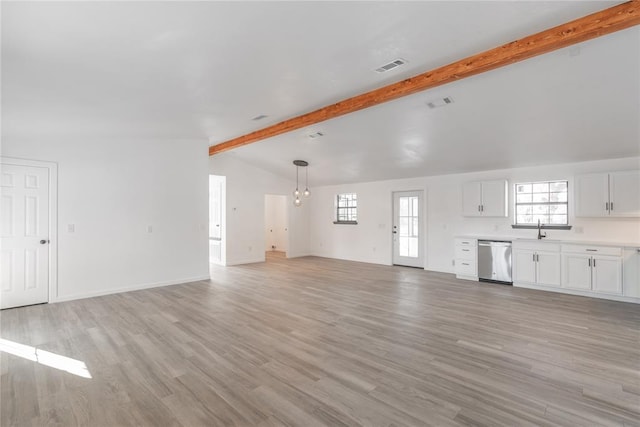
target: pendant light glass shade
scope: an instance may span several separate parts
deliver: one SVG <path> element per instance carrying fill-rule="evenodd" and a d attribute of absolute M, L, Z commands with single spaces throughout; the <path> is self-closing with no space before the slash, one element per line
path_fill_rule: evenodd
<path fill-rule="evenodd" d="M 294 200 L 294 206 L 299 207 L 301 206 L 302 202 L 299 197 L 296 197 Z"/>
<path fill-rule="evenodd" d="M 305 189 L 303 193 L 303 196 L 306 198 L 308 198 L 310 195 L 311 194 L 308 188 L 308 170 L 309 169 L 305 168 L 306 182 Z"/>

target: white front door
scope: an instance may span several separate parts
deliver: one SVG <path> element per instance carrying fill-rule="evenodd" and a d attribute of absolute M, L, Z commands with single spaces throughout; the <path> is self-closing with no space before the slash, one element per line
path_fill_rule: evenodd
<path fill-rule="evenodd" d="M 408 191 L 406 192 L 394 192 L 393 195 L 393 249 L 393 264 L 407 266 L 424 268 L 424 253 L 422 222 L 422 191 Z"/>
<path fill-rule="evenodd" d="M 6 164 L 1 166 L 1 200 L 0 235 L 2 239 L 0 253 L 0 289 L 0 309 L 48 302 L 49 276 L 49 168 Z"/>

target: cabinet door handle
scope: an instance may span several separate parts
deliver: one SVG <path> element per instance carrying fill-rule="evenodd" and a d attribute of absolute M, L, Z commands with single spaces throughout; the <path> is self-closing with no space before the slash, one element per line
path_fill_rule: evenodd
<path fill-rule="evenodd" d="M 539 262 L 539 254 L 536 254 L 536 262 Z"/>
<path fill-rule="evenodd" d="M 462 249 L 462 251 L 469 252 L 469 249 Z"/>
<path fill-rule="evenodd" d="M 536 261 L 535 254 L 532 255 L 533 259 L 533 263 L 534 262 Z"/>
<path fill-rule="evenodd" d="M 464 265 L 468 266 L 470 264 L 466 263 L 462 263 L 462 265 Z"/>
<path fill-rule="evenodd" d="M 481 212 L 481 205 L 478 205 L 478 212 Z"/>
<path fill-rule="evenodd" d="M 594 257 L 593 262 L 593 266 L 595 269 L 596 265 L 596 260 Z"/>
<path fill-rule="evenodd" d="M 591 267 L 591 257 L 590 259 L 589 257 L 588 262 L 589 267 Z"/>
<path fill-rule="evenodd" d="M 609 211 L 609 202 L 606 202 L 605 205 L 605 210 L 608 211 Z"/>
<path fill-rule="evenodd" d="M 613 202 L 610 202 L 610 211 L 613 211 L 614 210 L 614 206 Z"/>
<path fill-rule="evenodd" d="M 481 212 L 485 211 L 484 210 L 484 205 L 481 204 L 480 207 L 481 205 Z"/>

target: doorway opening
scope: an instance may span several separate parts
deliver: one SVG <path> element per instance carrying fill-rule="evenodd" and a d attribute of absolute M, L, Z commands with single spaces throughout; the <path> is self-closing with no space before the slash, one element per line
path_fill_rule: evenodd
<path fill-rule="evenodd" d="M 226 214 L 226 176 L 209 175 L 209 262 L 213 264 L 222 265 L 226 265 Z"/>
<path fill-rule="evenodd" d="M 424 247 L 423 240 L 424 232 L 422 224 L 423 212 L 423 191 L 405 191 L 393 193 L 393 262 L 391 262 L 395 265 L 424 268 Z"/>
<path fill-rule="evenodd" d="M 288 209 L 287 196 L 283 195 L 265 194 L 265 259 L 268 261 L 286 258 L 289 243 L 288 228 Z"/>

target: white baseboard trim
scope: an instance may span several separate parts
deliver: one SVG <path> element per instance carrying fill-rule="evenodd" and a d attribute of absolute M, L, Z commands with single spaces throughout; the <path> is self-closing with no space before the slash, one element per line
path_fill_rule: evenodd
<path fill-rule="evenodd" d="M 599 299 L 603 299 L 640 304 L 640 298 L 631 297 L 619 295 L 612 295 L 596 293 L 571 289 L 542 286 L 525 283 L 514 283 L 513 286 L 518 287 L 546 291 L 588 297 Z"/>
<path fill-rule="evenodd" d="M 456 277 L 457 279 L 474 281 L 478 282 L 479 280 L 480 279 L 476 276 L 470 276 L 460 275 L 456 275 Z"/>
<path fill-rule="evenodd" d="M 313 254 L 309 253 L 301 253 L 291 254 L 287 252 L 287 258 L 297 258 L 301 257 L 314 256 Z"/>
<path fill-rule="evenodd" d="M 346 261 L 364 263 L 368 264 L 381 265 L 390 266 L 393 264 L 389 263 L 385 263 L 374 261 L 362 259 L 350 258 L 343 258 L 326 254 L 314 253 L 312 253 L 307 256 L 314 256 L 316 257 L 332 259 Z"/>
<path fill-rule="evenodd" d="M 227 261 L 226 266 L 232 266 L 246 264 L 257 263 L 261 263 L 266 261 L 265 256 L 251 259 L 239 260 Z"/>
<path fill-rule="evenodd" d="M 55 303 L 75 300 L 95 297 L 113 294 L 140 290 L 159 287 L 175 285 L 188 283 L 207 280 L 211 280 L 208 274 L 207 276 L 202 276 L 153 283 L 134 285 L 121 288 L 86 293 L 69 295 L 58 297 L 49 301 L 51 303 Z"/>

